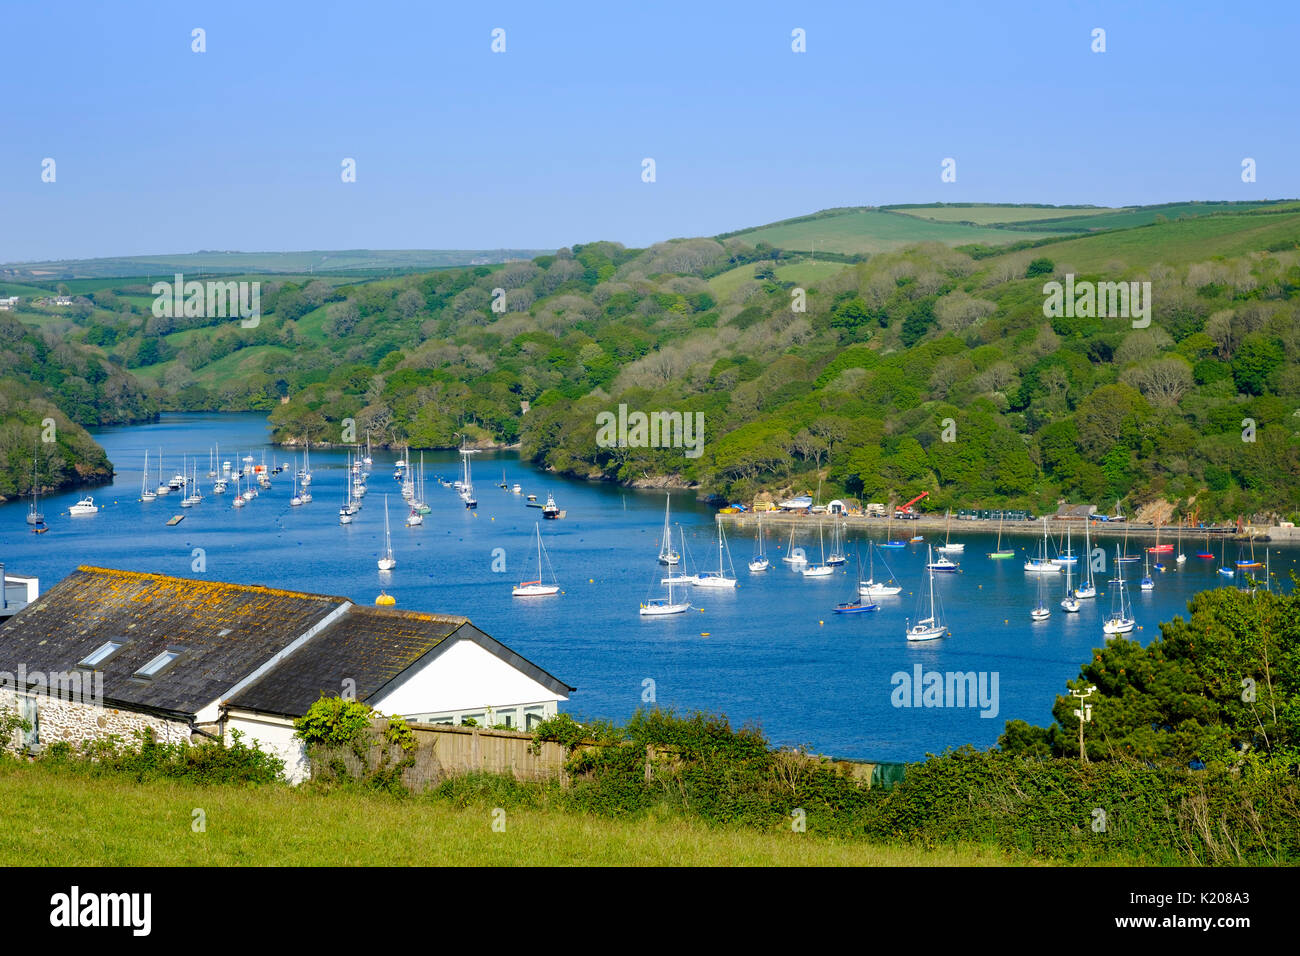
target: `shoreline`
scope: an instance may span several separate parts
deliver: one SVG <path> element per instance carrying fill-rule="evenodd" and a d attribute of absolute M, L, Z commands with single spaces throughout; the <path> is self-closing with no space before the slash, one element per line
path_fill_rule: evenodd
<path fill-rule="evenodd" d="M 716 514 L 715 521 L 741 529 L 755 528 L 760 518 L 765 525 L 780 525 L 787 529 L 804 524 L 814 531 L 818 522 L 838 520 L 852 530 L 878 531 L 883 538 L 887 533 L 899 540 L 906 540 L 919 532 L 944 532 L 949 525 L 945 516 L 921 515 L 914 519 L 893 519 L 860 515 L 842 515 L 838 517 L 790 512 L 750 512 L 736 514 Z M 1214 540 L 1230 539 L 1234 540 L 1283 543 L 1300 541 L 1300 529 L 1271 527 L 1263 528 L 1246 527 L 1240 536 L 1234 524 L 1183 529 L 1182 539 L 1192 543 L 1208 534 Z M 1116 537 L 1126 535 L 1139 539 L 1156 539 L 1157 531 L 1155 525 L 1122 521 L 1092 522 L 1088 523 L 1091 536 Z M 955 518 L 951 524 L 952 538 L 957 541 L 966 533 L 997 534 L 998 522 L 991 519 L 964 520 Z M 1008 520 L 1002 522 L 1002 535 L 1018 537 L 1041 537 L 1043 526 L 1041 519 L 1036 521 Z M 1074 536 L 1083 539 L 1085 519 L 1056 519 L 1048 517 L 1048 530 L 1054 537 L 1062 537 L 1068 527 Z M 1162 526 L 1159 530 L 1161 542 L 1173 544 L 1178 540 L 1178 529 Z"/>

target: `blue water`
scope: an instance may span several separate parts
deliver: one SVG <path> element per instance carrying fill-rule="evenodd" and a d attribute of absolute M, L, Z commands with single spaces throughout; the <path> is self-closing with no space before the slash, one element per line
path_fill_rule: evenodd
<path fill-rule="evenodd" d="M 903 637 L 907 617 L 917 618 L 917 588 L 924 585 L 925 545 L 884 552 L 905 591 L 869 614 L 837 615 L 830 609 L 850 596 L 855 570 L 851 553 L 864 539 L 850 539 L 850 564 L 828 579 L 804 579 L 779 562 L 789 538 L 769 542 L 774 569 L 760 576 L 746 570 L 755 545 L 749 531 L 728 540 L 740 583 L 734 593 L 686 590 L 698 610 L 663 618 L 639 618 L 638 604 L 659 587 L 664 569 L 656 563 L 663 518 L 664 494 L 567 480 L 540 472 L 508 453 L 473 456 L 479 509 L 467 512 L 453 490 L 436 484 L 435 476 L 457 477 L 456 453 L 425 453 L 426 499 L 432 509 L 422 527 L 408 528 L 391 453 L 376 450 L 364 507 L 350 526 L 337 523 L 346 474 L 344 451 L 312 451 L 313 503 L 291 509 L 288 471 L 244 509 L 231 508 L 233 493 L 213 497 L 207 473 L 209 448 L 219 442 L 221 458 L 292 461 L 293 451 L 269 447 L 265 422 L 257 415 L 172 415 L 156 424 L 96 431 L 118 472 L 114 483 L 91 492 L 104 509 L 90 517 L 71 518 L 65 512 L 82 494 L 58 495 L 42 502 L 50 532 L 31 535 L 20 503 L 0 508 L 0 558 L 13 573 L 37 574 L 46 590 L 81 563 L 342 595 L 368 605 L 383 588 L 404 608 L 465 615 L 490 634 L 576 688 L 566 709 L 577 715 L 623 719 L 651 696 L 661 706 L 726 713 L 735 725 L 757 722 L 772 740 L 843 757 L 907 760 L 967 743 L 990 747 L 1009 718 L 1048 724 L 1053 698 L 1103 640 L 1101 623 L 1110 608 L 1109 584 L 1075 616 L 1058 609 L 1064 579 L 1049 578 L 1050 621 L 1030 622 L 1038 582 L 1022 570 L 1023 558 L 989 561 L 995 537 L 955 522 L 953 538 L 967 543 L 961 574 L 936 576 L 936 587 L 952 637 L 928 644 L 908 644 Z M 999 710 L 985 719 L 977 708 L 895 708 L 891 676 L 919 664 L 927 670 L 997 673 Z M 1158 623 L 1183 613 L 1193 592 L 1221 585 L 1214 562 L 1196 559 L 1201 542 L 1184 540 L 1185 570 L 1158 575 L 1154 593 L 1137 590 L 1142 564 L 1125 566 L 1142 643 L 1158 634 Z M 512 584 L 537 577 L 534 527 L 541 513 L 495 484 L 504 478 L 543 500 L 551 492 L 568 517 L 541 523 L 544 543 L 564 593 L 553 598 L 513 599 Z M 198 457 L 204 503 L 182 510 L 176 493 L 147 504 L 138 500 L 144 451 L 150 452 L 150 487 L 156 486 L 158 447 L 163 447 L 167 479 L 180 469 L 182 453 Z M 671 504 L 699 568 L 717 567 L 714 512 L 679 492 Z M 384 492 L 388 492 L 397 569 L 382 577 L 375 564 L 383 546 Z M 1273 549 L 1272 571 L 1283 578 L 1296 565 L 1296 549 Z M 795 542 L 817 557 L 815 524 Z M 1035 538 L 1007 538 L 1020 551 L 1037 547 Z M 496 548 L 504 549 L 506 572 L 492 571 Z M 206 571 L 194 572 L 195 549 L 202 549 Z M 177 527 L 164 526 L 178 512 L 187 516 Z M 1114 553 L 1114 538 L 1098 542 Z"/>

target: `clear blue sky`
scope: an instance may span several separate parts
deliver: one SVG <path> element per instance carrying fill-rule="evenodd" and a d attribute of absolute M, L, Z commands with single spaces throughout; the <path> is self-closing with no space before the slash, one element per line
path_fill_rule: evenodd
<path fill-rule="evenodd" d="M 1004 2 L 978 3 L 550 3 L 452 4 L 437 2 L 89 2 L 5 4 L 0 76 L 0 260 L 126 255 L 199 250 L 552 247 L 605 238 L 637 246 L 673 236 L 710 234 L 838 206 L 939 200 L 1119 204 L 1300 196 L 1300 131 L 1296 75 L 1300 4 Z M 940 161 L 957 159 L 957 183 L 940 183 Z M 340 182 L 342 158 L 356 158 L 358 182 Z M 489 52 L 493 27 L 506 29 L 507 53 Z M 1257 159 L 1258 182 L 1241 183 L 1240 162 Z M 641 182 L 641 158 L 657 160 L 657 183 Z M 193 27 L 207 30 L 207 53 L 190 52 Z M 1090 52 L 1092 28 L 1106 29 L 1107 53 Z M 57 161 L 57 183 L 39 181 L 44 157 Z M 790 52 L 794 27 L 807 31 L 807 53 Z"/>

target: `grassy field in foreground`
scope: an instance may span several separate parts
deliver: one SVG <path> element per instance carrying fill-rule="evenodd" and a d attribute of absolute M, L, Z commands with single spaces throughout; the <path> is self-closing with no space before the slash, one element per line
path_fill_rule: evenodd
<path fill-rule="evenodd" d="M 981 847 L 937 848 L 882 847 L 822 838 L 811 832 L 774 834 L 713 828 L 679 819 L 616 820 L 544 810 L 509 810 L 503 832 L 494 832 L 491 807 L 458 807 L 436 800 L 350 792 L 314 793 L 275 787 L 200 786 L 167 782 L 138 783 L 118 777 L 89 778 L 31 765 L 3 761 L 0 765 L 0 805 L 6 809 L 0 835 L 0 865 L 116 866 L 153 865 L 204 866 L 227 865 L 506 865 L 782 865 L 881 866 L 1018 865 L 1026 860 Z M 206 832 L 193 832 L 194 810 L 204 811 Z"/>

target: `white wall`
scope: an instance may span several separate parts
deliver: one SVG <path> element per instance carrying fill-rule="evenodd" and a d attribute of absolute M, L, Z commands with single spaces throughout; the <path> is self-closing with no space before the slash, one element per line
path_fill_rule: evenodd
<path fill-rule="evenodd" d="M 233 711 L 226 723 L 226 742 L 231 743 L 230 731 L 237 730 L 244 734 L 244 742 L 251 745 L 254 740 L 258 743 L 261 750 L 275 754 L 285 761 L 284 775 L 293 783 L 299 783 L 310 775 L 308 762 L 302 742 L 294 737 L 294 728 L 290 720 L 275 717 L 256 715 Z"/>
<path fill-rule="evenodd" d="M 456 641 L 450 648 L 425 663 L 421 669 L 387 695 L 370 701 L 376 709 L 386 714 L 404 716 L 516 706 L 521 704 L 567 700 L 567 696 L 558 695 L 470 640 L 462 639 Z"/>

